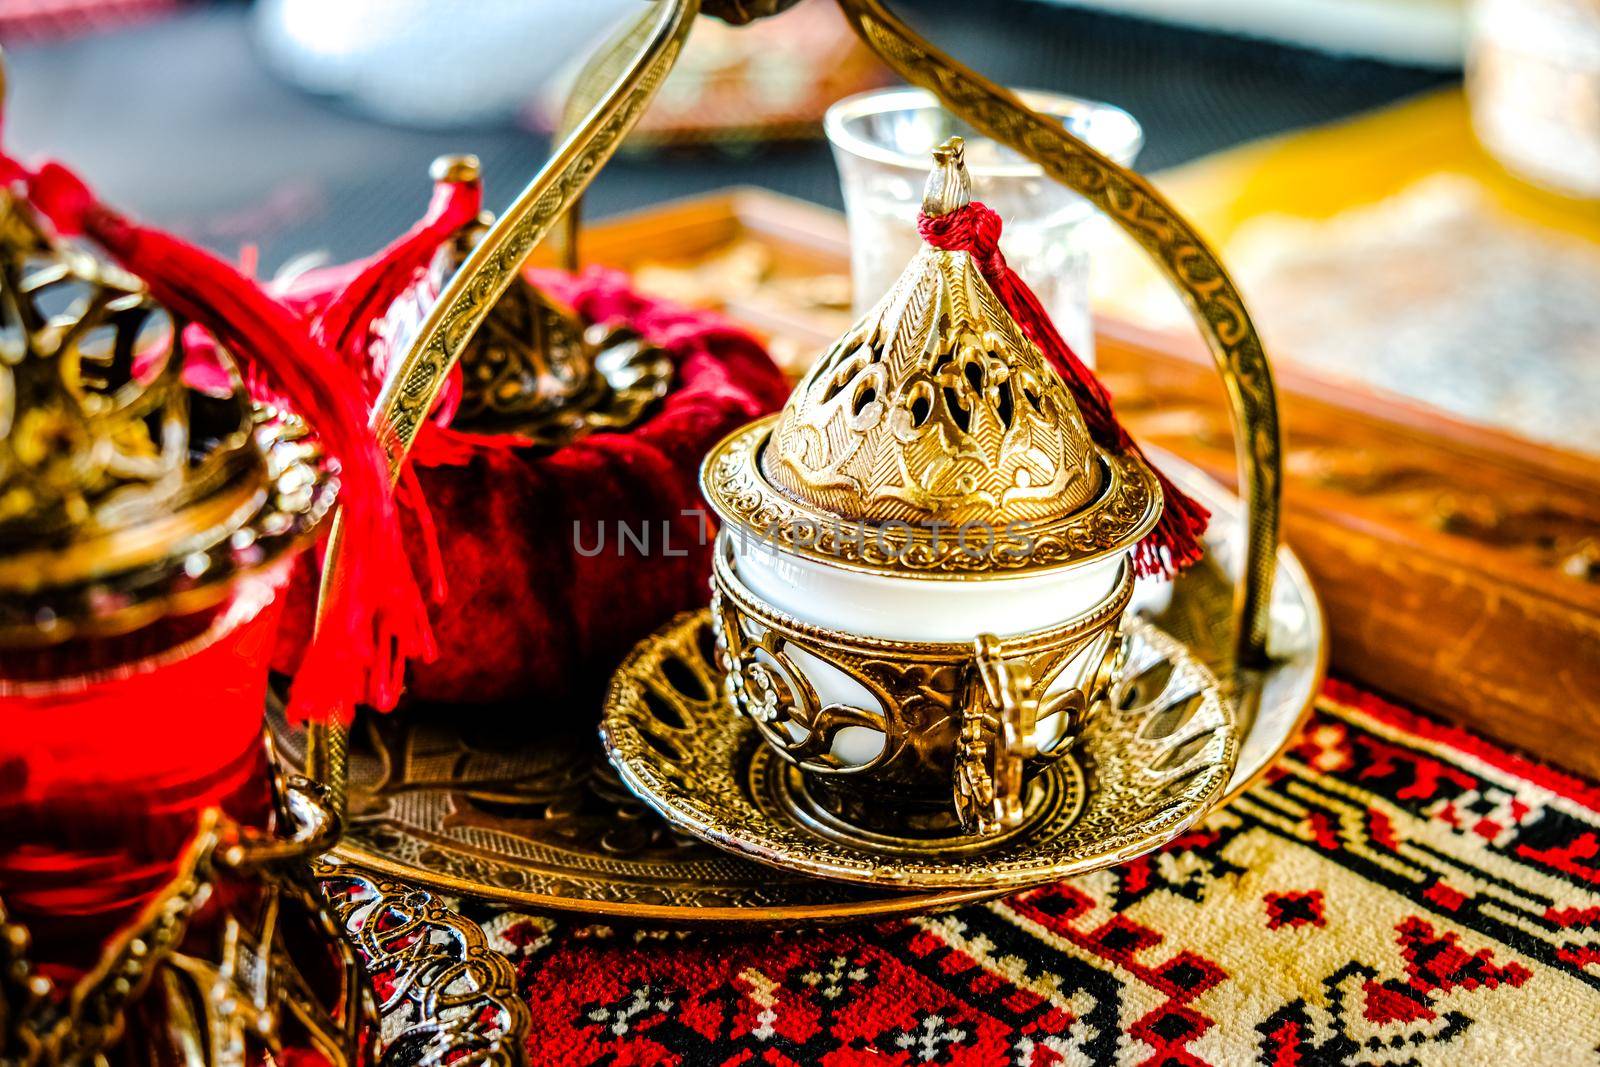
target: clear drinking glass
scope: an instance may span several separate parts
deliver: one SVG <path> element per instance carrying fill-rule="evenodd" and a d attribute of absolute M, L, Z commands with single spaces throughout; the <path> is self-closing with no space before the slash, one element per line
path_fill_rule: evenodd
<path fill-rule="evenodd" d="M 1088 236 L 1101 222 L 1090 203 L 1045 175 L 1037 164 L 979 134 L 940 107 L 932 94 L 922 89 L 902 88 L 855 94 L 830 107 L 824 123 L 840 173 L 851 241 L 852 303 L 857 315 L 873 306 L 895 281 L 919 245 L 915 223 L 931 161 L 930 151 L 949 136 L 959 135 L 966 139 L 965 160 L 973 180 L 974 196 L 999 213 L 1005 225 L 1000 247 L 1011 265 L 1038 296 L 1066 341 L 1087 363 L 1093 364 L 1093 338 L 1090 314 Z M 1017 95 L 1032 109 L 1060 119 L 1068 130 L 1120 164 L 1131 165 L 1143 143 L 1142 128 L 1130 114 L 1114 106 L 1055 93 L 1018 90 Z"/>

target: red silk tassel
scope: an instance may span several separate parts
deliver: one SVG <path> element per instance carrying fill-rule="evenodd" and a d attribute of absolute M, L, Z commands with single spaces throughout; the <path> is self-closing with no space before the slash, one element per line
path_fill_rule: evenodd
<path fill-rule="evenodd" d="M 370 357 L 373 327 L 427 267 L 440 248 L 479 216 L 481 209 L 481 184 L 476 180 L 437 180 L 426 214 L 407 232 L 369 260 L 311 320 L 312 333 L 360 376 L 374 399 L 388 368 L 375 365 Z M 438 548 L 431 514 L 427 509 L 410 462 L 403 466 L 396 492 L 399 505 L 417 512 L 424 542 L 428 597 L 435 603 L 444 604 L 448 594 L 444 563 Z M 452 367 L 450 380 L 437 406 L 449 415 L 459 401 L 459 367 Z M 422 445 L 435 425 L 425 424 L 415 445 Z"/>
<path fill-rule="evenodd" d="M 64 235 L 85 234 L 104 248 L 176 316 L 200 324 L 249 367 L 266 374 L 271 386 L 318 434 L 328 455 L 338 462 L 341 504 L 349 543 L 358 547 L 342 561 L 313 641 L 291 688 L 290 710 L 293 717 L 349 716 L 355 702 L 364 701 L 382 710 L 392 709 L 400 693 L 405 658 L 434 653 L 426 611 L 402 545 L 385 459 L 369 431 L 366 390 L 355 372 L 315 339 L 293 311 L 222 260 L 172 236 L 135 223 L 99 203 L 80 179 L 60 165 L 49 162 L 35 172 L 0 156 L 0 178 L 25 181 L 29 202 Z"/>
<path fill-rule="evenodd" d="M 360 376 L 374 401 L 388 370 L 374 344 L 374 328 L 428 267 L 440 248 L 480 215 L 482 187 L 478 181 L 437 179 L 426 215 L 405 234 L 368 260 L 310 271 L 273 292 L 308 323 L 309 330 Z M 464 464 L 486 447 L 524 446 L 527 441 L 507 435 L 487 437 L 463 434 L 447 428 L 460 400 L 460 367 L 454 367 L 429 419 L 420 429 L 394 488 L 399 509 L 413 513 L 423 550 L 420 562 L 414 560 L 426 577 L 425 586 L 429 600 L 442 605 L 449 595 L 444 562 L 437 545 L 436 526 L 416 477 L 417 466 Z"/>
<path fill-rule="evenodd" d="M 1113 451 L 1132 450 L 1144 460 L 1143 452 L 1116 418 L 1110 394 L 1063 340 L 1034 293 L 1008 265 L 999 247 L 1002 225 L 998 215 L 979 201 L 939 216 L 919 215 L 919 234 L 936 249 L 969 252 L 1006 310 L 1055 367 L 1074 396 L 1092 439 L 1101 447 Z M 1160 522 L 1135 550 L 1135 569 L 1140 576 L 1171 575 L 1197 562 L 1205 552 L 1201 538 L 1209 520 L 1209 511 L 1176 488 L 1164 474 L 1146 459 L 1158 480 L 1165 500 Z"/>

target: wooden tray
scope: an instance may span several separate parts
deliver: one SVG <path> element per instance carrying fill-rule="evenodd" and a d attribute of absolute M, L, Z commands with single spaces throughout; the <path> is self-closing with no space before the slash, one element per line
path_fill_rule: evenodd
<path fill-rule="evenodd" d="M 1286 440 L 1286 539 L 1307 565 L 1330 616 L 1334 669 L 1345 677 L 1480 729 L 1497 739 L 1589 774 L 1600 774 L 1600 477 L 1593 461 L 1462 422 L 1421 407 L 1295 370 L 1291 353 L 1275 353 Z M 835 213 L 760 190 L 738 189 L 600 223 L 584 231 L 582 260 L 627 269 L 647 291 L 722 310 L 766 336 L 778 360 L 796 372 L 848 324 L 848 248 L 843 219 Z M 1233 449 L 1219 383 L 1199 339 L 1171 338 L 1106 320 L 1099 328 L 1098 363 L 1126 421 L 1140 438 L 1181 455 L 1225 484 L 1234 483 Z"/>

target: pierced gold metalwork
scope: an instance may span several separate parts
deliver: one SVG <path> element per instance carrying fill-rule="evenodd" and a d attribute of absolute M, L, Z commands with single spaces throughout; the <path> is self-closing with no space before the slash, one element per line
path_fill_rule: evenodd
<path fill-rule="evenodd" d="M 888 293 L 810 368 L 765 437 L 745 443 L 738 435 L 714 449 L 703 470 L 703 488 L 713 507 L 745 534 L 766 535 L 778 527 L 777 539 L 835 562 L 927 577 L 959 569 L 963 577 L 1080 562 L 1130 548 L 1159 517 L 1160 500 L 1153 476 L 1136 454 L 1108 455 L 1094 444 L 1067 386 L 997 299 L 970 253 L 945 251 L 924 245 Z M 959 137 L 936 149 L 923 209 L 935 217 L 970 204 L 970 182 Z M 967 535 L 972 526 L 981 534 L 976 552 Z"/>
<path fill-rule="evenodd" d="M 702 468 L 702 489 L 711 506 L 744 538 L 761 538 L 832 565 L 920 577 L 984 578 L 1086 562 L 1131 549 L 1159 519 L 1161 500 L 1155 477 L 1135 451 L 1108 453 L 1095 445 L 1067 386 L 998 300 L 970 254 L 922 246 L 888 294 L 813 365 L 776 418 L 736 432 L 713 448 Z M 952 138 L 935 151 L 923 207 L 936 217 L 971 203 L 961 139 Z"/>
<path fill-rule="evenodd" d="M 385 1020 L 383 1062 L 419 1067 L 455 1064 L 518 1067 L 526 1062 L 529 1005 L 518 990 L 515 970 L 508 959 L 488 946 L 482 929 L 426 890 L 348 865 L 321 862 L 313 870 L 343 930 L 372 974 L 383 976 L 386 993 L 379 1007 Z"/>
<path fill-rule="evenodd" d="M 886 297 L 813 364 L 780 415 L 762 457 L 763 473 L 780 489 L 809 508 L 854 522 L 981 523 L 994 527 L 1062 518 L 1090 504 L 1101 487 L 1102 467 L 1073 398 L 1037 348 L 1010 319 L 969 254 L 922 247 Z"/>
<path fill-rule="evenodd" d="M 463 379 L 462 401 L 453 424 L 468 431 L 517 434 L 544 448 L 558 448 L 599 430 L 621 430 L 635 424 L 669 391 L 675 368 L 666 352 L 626 326 L 590 323 L 522 278 L 513 284 L 500 298 L 460 356 Z"/>
<path fill-rule="evenodd" d="M 944 54 L 891 14 L 882 0 L 837 0 L 848 21 L 874 52 L 908 82 L 932 91 L 946 108 L 987 136 L 1041 165 L 1044 172 L 1085 197 L 1142 247 L 1179 291 L 1212 351 L 1228 395 L 1238 455 L 1239 479 L 1247 506 L 1243 580 L 1238 584 L 1235 611 L 1237 663 L 1254 670 L 1269 665 L 1268 637 L 1281 505 L 1282 445 L 1272 373 L 1260 337 L 1239 293 L 1214 251 L 1195 229 L 1147 180 L 1086 145 L 1055 120 L 1029 109 L 1012 93 Z"/>
<path fill-rule="evenodd" d="M 276 1056 L 289 1044 L 314 1050 L 336 1067 L 353 1067 L 366 1061 L 376 1014 L 363 972 L 304 870 L 307 859 L 327 845 L 338 824 L 319 787 L 300 778 L 282 784 L 279 793 L 290 832 L 286 838 L 243 828 L 214 809 L 204 813 L 169 885 L 104 949 L 97 965 L 64 992 L 40 972 L 30 957 L 27 929 L 0 914 L 0 1063 L 28 1067 L 98 1062 L 121 1041 L 136 1038 L 154 1063 L 177 1057 L 204 1063 L 226 1062 L 254 1044 Z M 206 921 L 214 952 L 200 952 L 191 920 L 210 902 L 219 913 Z"/>
<path fill-rule="evenodd" d="M 1126 652 L 1102 713 L 1091 717 L 1078 744 L 1039 777 L 1023 801 L 1025 832 L 1006 835 L 980 848 L 927 848 L 927 842 L 841 826 L 802 799 L 814 782 L 764 741 L 751 717 L 732 716 L 714 703 L 679 701 L 668 675 L 685 642 L 694 642 L 700 617 L 686 614 L 640 644 L 620 667 L 608 695 L 601 731 L 609 754 L 624 783 L 669 821 L 697 837 L 787 872 L 880 887 L 1000 889 L 1051 880 L 1108 866 L 1157 848 L 1190 826 L 1222 797 L 1238 754 L 1232 711 L 1213 676 L 1176 641 L 1142 620 L 1126 625 Z"/>
<path fill-rule="evenodd" d="M 643 419 L 669 389 L 675 372 L 669 355 L 622 324 L 587 322 L 576 310 L 555 299 L 519 274 L 500 295 L 459 354 L 462 390 L 451 424 L 468 432 L 519 435 L 537 449 L 555 450 L 596 430 L 622 430 Z M 388 369 L 405 357 L 405 349 L 446 286 L 493 223 L 493 214 L 485 212 L 444 247 L 420 278 L 394 301 L 374 327 L 369 344 L 373 366 Z M 447 155 L 436 158 L 429 169 L 433 181 L 480 182 L 480 163 L 471 155 Z"/>
<path fill-rule="evenodd" d="M 131 631 L 163 615 L 201 610 L 224 600 L 238 577 L 276 562 L 305 543 L 331 504 L 335 489 L 321 466 L 320 456 L 291 418 L 253 409 L 240 382 L 220 398 L 192 390 L 181 381 L 185 326 L 154 302 L 136 279 L 77 250 L 46 240 L 27 206 L 0 192 L 0 646 L 35 646 Z"/>
<path fill-rule="evenodd" d="M 721 542 L 714 563 L 712 613 L 717 623 L 718 653 L 731 703 L 781 757 L 811 776 L 810 792 L 831 815 L 880 832 L 915 827 L 932 848 L 948 847 L 963 834 L 994 835 L 1021 825 L 1026 780 L 1066 752 L 1082 731 L 1090 709 L 1104 700 L 1111 679 L 1101 665 L 1117 648 L 1117 627 L 1132 594 L 1132 573 L 1125 566 L 1116 588 L 1091 610 L 1046 631 L 1000 639 L 986 634 L 973 643 L 911 642 L 864 637 L 806 623 L 766 605 L 741 583 Z M 823 701 L 801 662 L 844 676 L 877 704 L 871 707 Z M 846 728 L 878 736 L 882 746 L 870 759 L 845 761 L 836 754 L 836 741 Z M 1033 747 L 1036 724 L 1060 714 L 1058 741 L 1046 751 Z M 1055 687 L 1059 677 L 1076 665 L 1095 688 Z"/>

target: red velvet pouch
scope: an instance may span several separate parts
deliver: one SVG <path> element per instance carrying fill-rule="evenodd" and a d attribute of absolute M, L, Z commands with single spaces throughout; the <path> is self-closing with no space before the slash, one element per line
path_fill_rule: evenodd
<path fill-rule="evenodd" d="M 447 596 L 430 614 L 439 654 L 430 661 L 411 661 L 407 691 L 412 700 L 481 704 L 535 702 L 540 723 L 591 724 L 593 708 L 612 669 L 632 645 L 672 615 L 707 602 L 711 525 L 698 490 L 698 466 L 709 447 L 731 430 L 782 405 L 790 388 L 756 339 L 719 318 L 643 296 L 615 271 L 592 270 L 576 278 L 551 271 L 531 271 L 528 279 L 593 322 L 626 325 L 666 351 L 676 367 L 672 390 L 640 423 L 622 432 L 598 432 L 550 453 L 496 437 L 425 430 L 413 452 L 414 469 L 433 530 L 410 508 L 404 518 L 408 550 L 419 575 L 440 566 Z M 276 664 L 291 670 L 311 623 L 315 589 L 309 567 L 302 567 L 291 592 Z M 430 533 L 437 540 L 437 563 L 429 560 Z"/>

